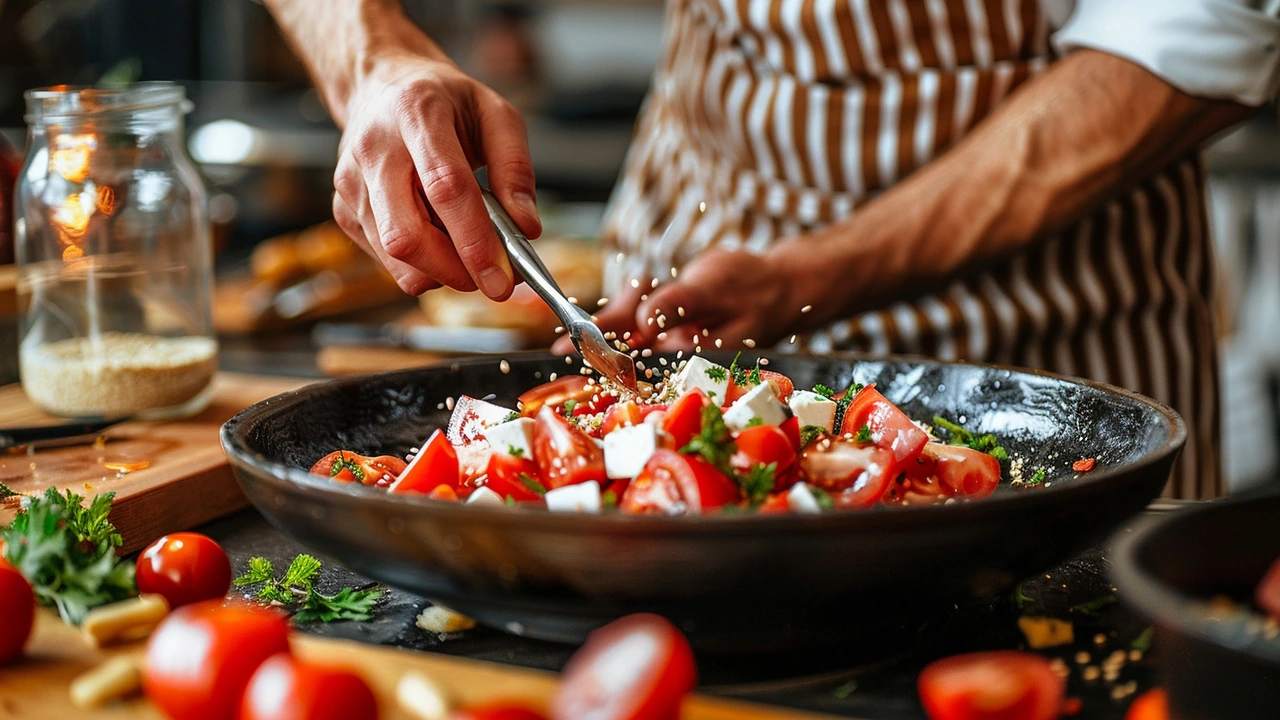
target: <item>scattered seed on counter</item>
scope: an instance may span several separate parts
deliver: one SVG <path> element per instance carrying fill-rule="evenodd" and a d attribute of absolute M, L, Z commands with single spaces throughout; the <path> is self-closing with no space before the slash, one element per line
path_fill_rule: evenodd
<path fill-rule="evenodd" d="M 510 374 L 510 365 L 508 361 L 504 359 L 505 360 L 500 361 L 499 366 L 500 371 L 504 374 Z"/>
<path fill-rule="evenodd" d="M 646 348 L 641 351 L 641 356 L 647 358 L 652 355 L 652 349 Z"/>
<path fill-rule="evenodd" d="M 568 365 L 572 365 L 574 359 L 570 356 L 566 356 L 565 359 L 565 364 Z"/>

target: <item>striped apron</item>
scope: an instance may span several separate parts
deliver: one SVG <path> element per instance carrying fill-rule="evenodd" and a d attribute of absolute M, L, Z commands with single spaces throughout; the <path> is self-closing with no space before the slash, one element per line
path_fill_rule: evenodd
<path fill-rule="evenodd" d="M 663 52 L 605 223 L 607 294 L 633 278 L 664 277 L 710 246 L 763 250 L 776 240 L 814 230 L 857 213 L 859 206 L 954 144 L 1014 89 L 1053 61 L 1049 23 L 1038 0 L 669 0 Z M 956 278 L 935 293 L 841 320 L 797 342 L 812 353 L 838 349 L 915 354 L 1032 367 L 1109 382 L 1152 396 L 1174 407 L 1187 422 L 1190 437 L 1165 495 L 1202 499 L 1222 494 L 1212 251 L 1206 228 L 1203 171 L 1197 157 L 1189 156 L 1055 236 L 1042 238 L 1028 250 L 980 273 Z"/>

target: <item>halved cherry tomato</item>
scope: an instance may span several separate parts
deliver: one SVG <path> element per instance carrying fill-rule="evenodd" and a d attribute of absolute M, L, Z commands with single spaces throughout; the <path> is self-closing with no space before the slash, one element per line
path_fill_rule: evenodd
<path fill-rule="evenodd" d="M 787 436 L 796 452 L 802 448 L 801 428 L 799 417 L 792 415 L 779 426 Z"/>
<path fill-rule="evenodd" d="M 0 618 L 4 618 L 0 625 L 0 666 L 21 655 L 30 635 L 34 621 L 36 604 L 32 586 L 16 568 L 4 559 L 0 557 Z"/>
<path fill-rule="evenodd" d="M 553 701 L 551 717 L 555 720 L 674 720 L 679 716 L 681 701 L 697 684 L 697 672 L 693 654 L 686 639 L 670 622 L 656 615 L 638 614 L 622 618 L 591 633 L 584 645 L 567 663 L 561 685 Z"/>
<path fill-rule="evenodd" d="M 502 453 L 494 453 L 491 457 L 483 480 L 479 482 L 480 486 L 487 487 L 504 498 L 509 497 L 518 502 L 532 502 L 540 500 L 541 496 L 522 476 L 539 483 L 539 467 L 533 460 L 526 458 L 518 458 Z"/>
<path fill-rule="evenodd" d="M 378 716 L 377 701 L 368 683 L 358 675 L 348 670 L 301 661 L 286 652 L 271 657 L 261 664 L 253 674 L 244 693 L 238 720 L 376 720 Z"/>
<path fill-rule="evenodd" d="M 1054 672 L 1048 660 L 1036 654 L 1014 651 L 996 651 L 953 656 L 936 661 L 925 667 L 918 679 L 919 695 L 930 720 L 1053 720 L 1059 716 L 1065 694 L 1065 681 Z"/>
<path fill-rule="evenodd" d="M 593 480 L 603 483 L 606 479 L 603 452 L 594 440 L 554 412 L 547 405 L 536 416 L 533 432 L 533 444 L 534 458 L 540 471 L 540 475 L 548 490 Z"/>
<path fill-rule="evenodd" d="M 606 414 L 600 432 L 602 437 L 619 428 L 624 427 L 638 425 L 644 421 L 645 414 L 637 403 L 631 401 L 627 401 L 611 406 Z"/>
<path fill-rule="evenodd" d="M 701 389 L 696 388 L 677 400 L 667 411 L 662 424 L 663 430 L 673 437 L 673 445 L 677 449 L 683 448 L 695 436 L 702 430 L 702 410 L 711 405 L 711 401 Z"/>
<path fill-rule="evenodd" d="M 973 497 L 983 497 L 991 495 L 999 484 L 1001 473 L 999 462 L 991 455 L 967 447 L 946 445 L 938 443 L 927 443 L 916 463 L 908 471 L 908 475 L 916 475 L 922 472 L 937 478 L 946 494 Z"/>
<path fill-rule="evenodd" d="M 442 431 L 436 430 L 424 444 L 422 448 L 387 491 L 391 493 L 429 493 L 437 487 L 443 485 L 456 488 L 460 480 L 460 466 L 456 450 Z"/>
<path fill-rule="evenodd" d="M 880 500 L 887 490 L 891 477 L 888 470 L 893 461 L 892 452 L 875 446 L 863 446 L 853 441 L 835 437 L 828 442 L 812 444 L 803 451 L 800 458 L 800 474 L 802 479 L 829 492 L 837 506 L 848 508 L 865 508 L 873 505 Z"/>
<path fill-rule="evenodd" d="M 777 470 L 784 470 L 796 460 L 797 452 L 786 432 L 777 426 L 760 425 L 742 430 L 738 435 L 736 441 L 738 452 L 734 459 L 735 467 L 747 468 L 756 464 L 768 465 L 775 464 Z"/>
<path fill-rule="evenodd" d="M 267 658 L 289 651 L 287 622 L 281 614 L 260 608 L 245 606 L 225 606 L 217 599 L 180 607 L 162 620 L 147 644 L 142 683 L 147 696 L 172 720 L 234 720 L 252 675 Z"/>
<path fill-rule="evenodd" d="M 1125 716 L 1125 720 L 1170 720 L 1166 691 L 1161 688 L 1153 688 L 1138 696 L 1130 705 Z"/>
<path fill-rule="evenodd" d="M 225 596 L 231 585 L 231 567 L 226 553 L 216 541 L 202 534 L 190 532 L 177 532 L 160 538 L 147 547 L 139 556 L 136 565 L 136 584 L 139 592 L 163 595 L 171 608 Z"/>
<path fill-rule="evenodd" d="M 787 377 L 779 373 L 761 369 L 760 374 L 761 382 L 770 384 L 776 396 L 785 403 L 794 391 L 794 383 Z M 756 383 L 747 383 L 739 384 L 732 378 L 726 391 L 725 406 L 730 405 L 756 386 Z"/>
<path fill-rule="evenodd" d="M 536 417 L 544 405 L 554 408 L 561 408 L 569 399 L 581 405 L 587 405 L 599 391 L 599 386 L 589 382 L 589 378 L 582 375 L 569 375 L 533 388 L 519 397 L 521 415 L 525 417 Z"/>
<path fill-rule="evenodd" d="M 840 430 L 840 435 L 857 435 L 864 425 L 869 429 L 873 443 L 879 447 L 892 452 L 892 461 L 887 473 L 891 478 L 908 469 L 909 463 L 917 458 L 928 441 L 928 435 L 905 414 L 872 386 L 866 386 L 855 396 L 845 414 Z"/>
<path fill-rule="evenodd" d="M 1280 621 L 1280 559 L 1276 559 L 1260 583 L 1255 593 L 1255 600 L 1261 611 Z"/>
<path fill-rule="evenodd" d="M 694 514 L 720 507 L 740 500 L 739 486 L 701 457 L 683 455 L 671 450 L 657 450 L 636 478 L 631 482 L 621 500 L 620 506 L 624 511 L 642 514 L 672 514 L 684 511 Z"/>
<path fill-rule="evenodd" d="M 387 456 L 368 457 L 347 451 L 336 451 L 327 455 L 312 466 L 310 472 L 344 482 L 359 482 L 370 485 L 388 486 L 406 468 L 406 463 L 397 457 Z"/>
<path fill-rule="evenodd" d="M 891 481 L 882 499 L 886 504 L 905 505 L 922 505 L 933 504 L 954 494 L 940 482 L 934 474 L 909 474 L 898 475 Z"/>
<path fill-rule="evenodd" d="M 545 716 L 539 712 L 525 705 L 518 703 L 499 702 L 480 706 L 470 707 L 450 713 L 449 720 L 546 720 Z"/>

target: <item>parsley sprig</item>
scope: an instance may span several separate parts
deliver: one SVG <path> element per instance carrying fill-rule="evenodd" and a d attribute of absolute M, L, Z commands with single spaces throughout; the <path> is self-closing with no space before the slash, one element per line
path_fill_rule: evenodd
<path fill-rule="evenodd" d="M 776 477 L 777 463 L 762 464 L 756 463 L 750 468 L 746 477 L 741 480 L 741 484 L 751 504 L 761 504 L 776 487 Z"/>
<path fill-rule="evenodd" d="M 358 589 L 347 587 L 330 597 L 315 590 L 314 582 L 321 568 L 321 562 L 309 554 L 298 554 L 290 564 L 282 576 L 277 577 L 272 563 L 263 557 L 254 557 L 249 560 L 247 572 L 234 580 L 235 587 L 261 585 L 256 595 L 263 600 L 293 607 L 295 622 L 331 622 L 341 620 L 364 621 L 372 619 L 372 610 L 383 594 L 382 588 Z"/>
<path fill-rule="evenodd" d="M 340 450 L 339 457 L 332 465 L 329 472 L 329 477 L 337 477 L 344 469 L 349 470 L 357 482 L 364 483 L 366 479 L 366 474 L 364 469 L 355 461 L 347 457 Z"/>
<path fill-rule="evenodd" d="M 20 494 L 13 490 L 3 483 L 0 483 L 0 499 L 3 499 L 17 496 Z"/>
<path fill-rule="evenodd" d="M 830 387 L 820 383 L 814 385 L 812 392 L 836 402 L 835 427 L 840 428 L 843 424 L 843 419 L 852 401 L 865 386 L 861 383 L 851 382 L 843 394 L 837 398 L 837 391 Z"/>
<path fill-rule="evenodd" d="M 739 351 L 732 362 L 729 368 L 729 373 L 733 380 L 735 385 L 740 388 L 749 388 L 761 384 L 761 369 L 758 361 L 754 368 L 749 370 L 738 365 L 738 361 L 742 353 Z"/>
<path fill-rule="evenodd" d="M 701 430 L 679 451 L 682 453 L 699 455 L 729 477 L 735 477 L 730 461 L 737 449 L 723 418 L 723 414 L 719 407 L 712 404 L 703 408 L 701 412 Z"/>
<path fill-rule="evenodd" d="M 4 546 L 4 556 L 31 584 L 40 604 L 55 606 L 63 620 L 77 625 L 92 608 L 136 595 L 133 563 L 119 560 L 114 550 L 122 544 L 122 538 L 108 519 L 114 492 L 96 495 L 87 507 L 82 505 L 83 498 L 69 490 L 62 494 L 55 488 L 48 488 L 43 496 L 24 496 L 20 513 L 0 533 Z"/>
<path fill-rule="evenodd" d="M 996 437 L 992 434 L 976 435 L 962 426 L 941 416 L 934 416 L 933 420 L 935 427 L 946 430 L 950 437 L 950 444 L 954 446 L 963 446 L 992 455 L 998 460 L 1008 460 L 1008 454 L 1005 448 L 1000 445 Z"/>
<path fill-rule="evenodd" d="M 811 425 L 805 425 L 801 429 L 800 435 L 802 448 L 808 445 L 827 432 L 826 427 Z"/>

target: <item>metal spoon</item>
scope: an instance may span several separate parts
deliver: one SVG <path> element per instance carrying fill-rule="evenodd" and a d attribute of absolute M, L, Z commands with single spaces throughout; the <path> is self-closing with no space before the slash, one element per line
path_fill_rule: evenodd
<path fill-rule="evenodd" d="M 586 312 L 568 300 L 538 256 L 532 245 L 491 192 L 482 187 L 482 194 L 492 221 L 514 267 L 532 288 L 550 307 L 562 323 L 573 343 L 589 366 L 614 383 L 635 392 L 638 388 L 634 362 L 631 357 L 613 348 Z"/>

